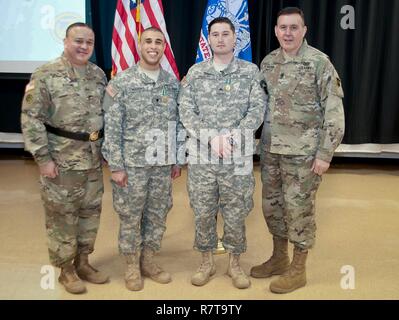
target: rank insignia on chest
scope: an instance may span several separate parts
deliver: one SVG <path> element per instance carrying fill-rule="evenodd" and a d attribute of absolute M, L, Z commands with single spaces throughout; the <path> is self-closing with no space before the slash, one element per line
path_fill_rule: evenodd
<path fill-rule="evenodd" d="M 161 98 L 160 96 L 156 96 L 152 98 L 152 103 L 155 105 L 159 105 L 160 101 L 161 103 Z"/>

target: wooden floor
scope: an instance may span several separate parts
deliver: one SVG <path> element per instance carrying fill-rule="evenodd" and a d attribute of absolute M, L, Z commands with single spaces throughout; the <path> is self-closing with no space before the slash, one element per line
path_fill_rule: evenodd
<path fill-rule="evenodd" d="M 168 217 L 162 250 L 156 259 L 173 275 L 173 282 L 163 286 L 146 278 L 144 290 L 140 292 L 129 292 L 123 284 L 124 262 L 118 255 L 117 247 L 118 219 L 112 208 L 109 175 L 105 169 L 105 189 L 102 219 L 95 251 L 91 258 L 92 264 L 110 274 L 111 282 L 104 285 L 87 284 L 88 293 L 76 296 L 65 293 L 55 280 L 55 289 L 50 288 L 53 280 L 58 278 L 58 269 L 52 278 L 47 253 L 43 211 L 37 183 L 38 171 L 33 161 L 28 159 L 4 159 L 0 160 L 0 299 L 154 299 L 158 300 L 179 299 L 265 299 L 399 299 L 399 165 L 379 163 L 361 164 L 341 162 L 333 166 L 325 176 L 317 197 L 317 242 L 308 259 L 308 283 L 306 287 L 286 295 L 274 295 L 267 289 L 271 279 L 251 279 L 252 285 L 248 290 L 239 290 L 232 287 L 231 280 L 226 274 L 228 255 L 216 255 L 217 273 L 206 286 L 198 288 L 190 285 L 190 276 L 200 262 L 199 254 L 192 249 L 194 233 L 193 215 L 189 205 L 186 189 L 186 170 L 174 185 L 174 206 Z M 255 166 L 256 185 L 254 209 L 247 219 L 248 250 L 242 257 L 242 266 L 248 274 L 252 265 L 262 262 L 271 253 L 272 243 L 261 212 L 260 166 Z"/>

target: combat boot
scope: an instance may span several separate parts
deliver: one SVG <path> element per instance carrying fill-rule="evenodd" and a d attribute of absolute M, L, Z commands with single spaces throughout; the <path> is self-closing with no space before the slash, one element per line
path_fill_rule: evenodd
<path fill-rule="evenodd" d="M 288 240 L 280 237 L 273 236 L 273 253 L 271 257 L 265 262 L 259 265 L 255 266 L 251 268 L 250 275 L 255 278 L 267 278 L 273 275 L 281 275 L 287 271 L 290 265 L 288 253 Z"/>
<path fill-rule="evenodd" d="M 125 255 L 126 260 L 127 264 L 127 269 L 125 273 L 125 284 L 126 288 L 132 291 L 139 291 L 143 289 L 144 285 L 141 275 L 140 266 L 140 252 L 136 252 L 135 254 L 127 255 Z"/>
<path fill-rule="evenodd" d="M 193 275 L 191 279 L 191 283 L 194 285 L 198 286 L 202 286 L 209 282 L 211 276 L 213 276 L 216 272 L 216 266 L 214 262 L 212 250 L 207 252 L 202 252 L 202 262 L 200 266 L 197 270 Z"/>
<path fill-rule="evenodd" d="M 74 264 L 76 271 L 76 272 L 80 279 L 85 280 L 92 283 L 98 284 L 102 284 L 108 281 L 109 277 L 96 269 L 89 264 L 88 261 L 88 254 L 82 253 L 80 253 L 75 257 Z"/>
<path fill-rule="evenodd" d="M 277 279 L 270 283 L 270 290 L 274 293 L 287 293 L 295 290 L 306 285 L 306 260 L 308 252 L 301 249 L 297 247 L 294 248 L 294 253 L 292 262 L 287 272 L 286 272 Z"/>
<path fill-rule="evenodd" d="M 165 271 L 159 266 L 154 262 L 154 257 L 155 251 L 147 247 L 144 247 L 142 252 L 141 261 L 140 259 L 141 265 L 141 271 L 143 275 L 149 277 L 156 282 L 163 284 L 165 284 L 171 282 L 171 275 L 167 272 Z"/>
<path fill-rule="evenodd" d="M 83 282 L 79 278 L 76 273 L 75 268 L 71 261 L 61 266 L 61 271 L 60 275 L 58 279 L 59 281 L 64 287 L 66 291 L 73 294 L 78 294 L 83 293 L 87 290 Z"/>
<path fill-rule="evenodd" d="M 227 273 L 232 279 L 233 284 L 236 288 L 240 289 L 244 289 L 249 287 L 251 283 L 248 277 L 244 272 L 240 266 L 239 263 L 240 254 L 230 254 L 229 260 L 229 264 Z"/>

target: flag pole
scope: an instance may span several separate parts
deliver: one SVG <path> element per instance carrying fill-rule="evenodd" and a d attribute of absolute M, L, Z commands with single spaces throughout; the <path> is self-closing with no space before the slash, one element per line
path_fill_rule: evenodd
<path fill-rule="evenodd" d="M 136 18 L 136 23 L 140 24 L 139 25 L 138 40 L 138 42 L 140 42 L 142 30 L 141 21 L 141 16 L 140 12 L 141 8 L 141 0 L 139 0 L 137 1 Z"/>

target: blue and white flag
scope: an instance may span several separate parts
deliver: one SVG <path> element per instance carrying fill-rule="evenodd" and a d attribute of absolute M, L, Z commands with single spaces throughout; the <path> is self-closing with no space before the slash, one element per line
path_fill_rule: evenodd
<path fill-rule="evenodd" d="M 208 2 L 203 19 L 201 33 L 197 52 L 196 63 L 210 59 L 212 56 L 211 48 L 208 42 L 208 24 L 214 19 L 218 17 L 226 17 L 230 19 L 234 25 L 237 37 L 237 41 L 234 54 L 235 56 L 248 61 L 252 62 L 252 56 L 250 36 L 248 5 L 247 0 L 208 0 Z"/>

